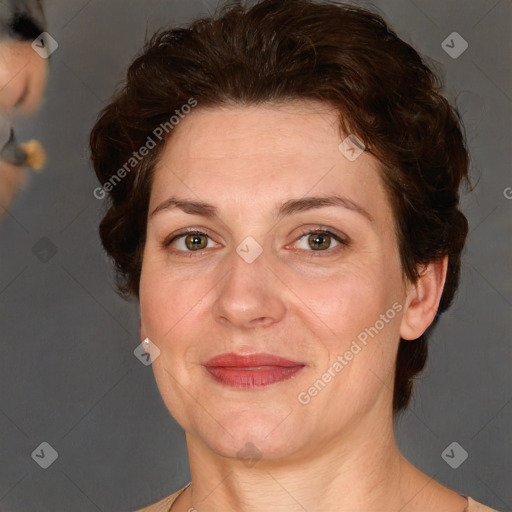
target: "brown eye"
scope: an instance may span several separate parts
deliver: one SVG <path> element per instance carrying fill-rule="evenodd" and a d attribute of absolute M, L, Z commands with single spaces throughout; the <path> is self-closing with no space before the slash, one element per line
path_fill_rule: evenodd
<path fill-rule="evenodd" d="M 313 250 L 317 250 L 328 249 L 330 245 L 331 238 L 328 234 L 324 233 L 316 233 L 308 235 L 308 244 Z"/>
<path fill-rule="evenodd" d="M 172 247 L 173 252 L 182 253 L 185 255 L 190 255 L 190 253 L 199 252 L 203 249 L 210 247 L 208 244 L 209 242 L 213 243 L 208 234 L 198 231 L 190 231 L 192 232 L 179 233 L 163 244 L 167 248 Z"/>
<path fill-rule="evenodd" d="M 303 232 L 296 242 L 297 247 L 306 254 L 310 252 L 309 256 L 312 256 L 312 252 L 333 254 L 349 245 L 349 239 L 326 230 L 312 230 Z M 333 241 L 335 245 L 333 246 Z"/>
<path fill-rule="evenodd" d="M 195 234 L 190 234 L 185 236 L 185 243 L 186 247 L 192 251 L 197 249 L 201 249 L 205 248 L 207 244 L 206 239 L 207 235 L 194 233 Z"/>

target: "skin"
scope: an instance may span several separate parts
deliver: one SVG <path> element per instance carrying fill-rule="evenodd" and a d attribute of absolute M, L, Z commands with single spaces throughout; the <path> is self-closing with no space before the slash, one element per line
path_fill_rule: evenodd
<path fill-rule="evenodd" d="M 0 45 L 0 106 L 12 116 L 16 111 L 22 114 L 31 114 L 37 109 L 41 102 L 47 81 L 48 71 L 48 60 L 40 57 L 31 46 L 31 42 L 3 41 Z"/>
<path fill-rule="evenodd" d="M 366 151 L 351 162 L 337 149 L 344 136 L 340 136 L 335 112 L 316 102 L 291 102 L 284 105 L 206 109 L 198 107 L 175 128 L 155 169 L 149 213 L 171 196 L 207 202 L 219 207 L 219 220 L 167 208 L 149 216 L 140 285 L 141 339 L 148 337 L 162 352 L 153 362 L 154 375 L 165 404 L 186 433 L 192 484 L 173 505 L 173 511 L 274 511 L 411 511 L 462 512 L 468 502 L 415 468 L 399 453 L 393 433 L 392 394 L 395 358 L 400 338 L 416 339 L 433 321 L 445 280 L 447 259 L 427 266 L 417 283 L 409 283 L 402 274 L 391 208 L 379 174 L 379 162 Z M 249 353 L 266 352 L 304 363 L 307 367 L 290 379 L 254 390 L 235 389 L 215 382 L 201 364 L 213 356 L 225 352 Z M 360 332 L 373 325 L 396 302 L 402 309 L 306 406 L 298 402 L 298 393 L 308 389 L 350 346 Z M 334 194 L 342 195 L 365 210 L 373 220 L 349 208 L 331 206 L 299 212 L 279 220 L 272 215 L 275 207 L 290 199 Z M 199 251 L 185 244 L 186 235 L 166 247 L 164 241 L 179 230 L 191 227 L 207 233 L 207 247 Z M 322 252 L 307 245 L 315 235 L 301 235 L 301 229 L 326 229 L 349 240 L 345 245 L 329 237 Z M 235 250 L 248 235 L 254 238 L 264 251 L 249 264 Z M 237 455 L 248 442 L 255 446 L 262 457 L 250 467 Z"/>
<path fill-rule="evenodd" d="M 34 113 L 41 103 L 46 85 L 48 73 L 48 60 L 41 58 L 32 48 L 30 42 L 8 41 L 1 41 L 0 46 L 0 110 L 2 114 L 11 118 L 1 125 L 6 129 L 16 116 L 20 114 L 24 116 Z M 0 160 L 0 217 L 7 211 L 17 191 L 27 183 L 27 171 L 23 167 L 19 167 Z"/>

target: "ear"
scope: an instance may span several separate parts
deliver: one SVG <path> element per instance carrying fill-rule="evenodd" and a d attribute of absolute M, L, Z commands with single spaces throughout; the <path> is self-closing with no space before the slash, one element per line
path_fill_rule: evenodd
<path fill-rule="evenodd" d="M 400 337 L 407 340 L 413 340 L 418 338 L 423 334 L 433 321 L 437 312 L 445 283 L 448 264 L 448 256 L 429 264 L 424 267 L 416 283 L 410 283 L 405 303 L 404 313 L 402 319 L 400 329 Z"/>

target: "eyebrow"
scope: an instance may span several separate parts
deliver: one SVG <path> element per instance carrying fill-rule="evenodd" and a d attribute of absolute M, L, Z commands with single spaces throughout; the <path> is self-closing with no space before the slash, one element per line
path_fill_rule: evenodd
<path fill-rule="evenodd" d="M 372 223 L 374 219 L 371 214 L 361 206 L 355 203 L 348 198 L 336 195 L 330 195 L 328 196 L 319 196 L 305 197 L 297 199 L 290 199 L 274 209 L 274 216 L 279 220 L 285 217 L 301 212 L 326 207 L 341 207 L 357 213 L 363 216 Z M 217 207 L 206 202 L 186 200 L 174 197 L 170 197 L 161 203 L 150 213 L 150 218 L 159 212 L 166 210 L 177 208 L 188 214 L 203 216 L 207 218 L 219 218 L 219 211 Z"/>

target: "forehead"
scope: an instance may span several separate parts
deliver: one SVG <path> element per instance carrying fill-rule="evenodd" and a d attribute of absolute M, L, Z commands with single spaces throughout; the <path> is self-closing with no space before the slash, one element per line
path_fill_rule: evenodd
<path fill-rule="evenodd" d="M 274 154 L 273 158 L 280 155 L 286 159 L 310 155 L 314 147 L 334 145 L 338 137 L 337 116 L 335 111 L 324 104 L 316 102 L 292 102 L 284 104 L 267 104 L 255 106 L 236 106 L 217 108 L 203 108 L 199 105 L 196 109 L 182 119 L 170 137 L 166 146 L 173 154 L 173 158 L 184 156 L 188 158 L 199 159 L 232 158 L 236 160 L 267 159 L 269 149 Z M 308 143 L 304 145 L 305 138 Z"/>
<path fill-rule="evenodd" d="M 376 217 L 389 207 L 380 176 L 380 165 L 377 159 L 365 151 L 352 162 L 338 147 L 348 134 L 341 134 L 339 128 L 339 114 L 326 104 L 315 102 L 295 102 L 279 105 L 238 106 L 226 108 L 202 109 L 199 104 L 191 113 L 183 117 L 173 131 L 156 165 L 151 196 L 151 206 L 164 199 L 171 193 L 177 193 L 187 197 L 242 206 L 268 203 L 269 207 L 290 197 L 318 194 L 339 193 L 371 209 Z"/>

